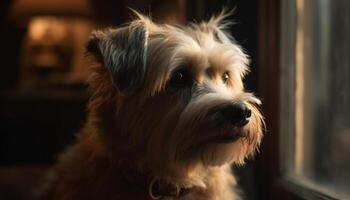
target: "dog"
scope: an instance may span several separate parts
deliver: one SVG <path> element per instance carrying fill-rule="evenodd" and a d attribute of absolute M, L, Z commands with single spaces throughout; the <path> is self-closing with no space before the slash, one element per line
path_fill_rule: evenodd
<path fill-rule="evenodd" d="M 248 71 L 249 58 L 233 38 L 225 31 L 230 24 L 226 19 L 232 13 L 224 11 L 204 22 L 192 23 L 185 26 L 157 24 L 148 17 L 136 12 L 135 20 L 119 28 L 93 32 L 86 45 L 86 51 L 92 61 L 89 89 L 92 94 L 88 104 L 88 115 L 86 124 L 78 136 L 77 142 L 62 155 L 50 174 L 48 184 L 40 199 L 68 200 L 89 199 L 137 200 L 160 199 L 203 200 L 240 199 L 240 193 L 234 176 L 231 171 L 231 164 L 241 165 L 257 151 L 263 135 L 264 123 L 263 117 L 259 110 L 260 100 L 251 93 L 245 91 L 242 79 Z"/>

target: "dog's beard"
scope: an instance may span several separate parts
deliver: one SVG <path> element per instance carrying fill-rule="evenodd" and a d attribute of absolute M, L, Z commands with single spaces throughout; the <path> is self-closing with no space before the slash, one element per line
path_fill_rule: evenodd
<path fill-rule="evenodd" d="M 194 164 L 199 163 L 205 166 L 220 166 L 229 163 L 244 164 L 246 158 L 254 154 L 260 143 L 262 135 L 261 130 L 262 121 L 260 113 L 253 113 L 248 124 L 241 128 L 235 128 L 231 126 L 222 127 L 215 130 L 208 127 L 201 127 L 202 131 L 197 131 L 193 133 L 187 133 L 191 135 L 191 139 L 187 139 L 178 146 L 178 152 L 180 152 L 177 156 L 178 160 L 183 160 Z M 233 137 L 230 136 L 229 139 L 222 140 L 220 135 L 233 135 Z M 253 112 L 258 111 L 255 107 Z"/>

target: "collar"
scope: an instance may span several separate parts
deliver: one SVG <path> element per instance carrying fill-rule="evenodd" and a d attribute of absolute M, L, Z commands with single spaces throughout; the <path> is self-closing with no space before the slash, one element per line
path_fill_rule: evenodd
<path fill-rule="evenodd" d="M 178 185 L 164 182 L 158 179 L 154 179 L 149 183 L 148 192 L 149 196 L 154 200 L 163 198 L 164 197 L 171 197 L 178 198 L 184 196 L 190 192 L 191 190 L 191 188 L 181 187 Z"/>
<path fill-rule="evenodd" d="M 154 178 L 150 178 L 150 176 L 145 174 L 138 173 L 133 170 L 121 170 L 124 171 L 123 176 L 126 182 L 127 182 L 131 185 L 137 185 L 141 188 L 145 189 L 148 188 L 148 195 L 151 199 L 155 200 L 160 199 L 167 197 L 179 198 L 184 196 L 192 191 L 193 191 L 194 187 L 189 187 L 179 186 L 178 184 L 170 183 L 160 179 Z"/>

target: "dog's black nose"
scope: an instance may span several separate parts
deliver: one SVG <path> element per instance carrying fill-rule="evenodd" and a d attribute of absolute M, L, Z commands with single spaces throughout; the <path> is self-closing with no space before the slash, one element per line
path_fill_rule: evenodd
<path fill-rule="evenodd" d="M 242 127 L 246 125 L 249 121 L 249 117 L 251 116 L 251 110 L 243 103 L 237 103 L 229 105 L 228 105 L 223 108 L 222 109 L 222 113 L 226 120 L 227 120 L 233 125 L 238 127 Z"/>

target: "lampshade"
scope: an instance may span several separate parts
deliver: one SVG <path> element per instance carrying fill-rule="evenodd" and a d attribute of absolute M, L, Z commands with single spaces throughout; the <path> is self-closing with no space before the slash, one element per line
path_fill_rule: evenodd
<path fill-rule="evenodd" d="M 34 16 L 43 15 L 51 15 L 69 17 L 92 17 L 92 8 L 91 4 L 89 0 L 14 0 L 12 4 L 11 9 L 9 14 L 10 20 L 16 21 L 18 23 L 27 23 L 28 19 Z"/>

